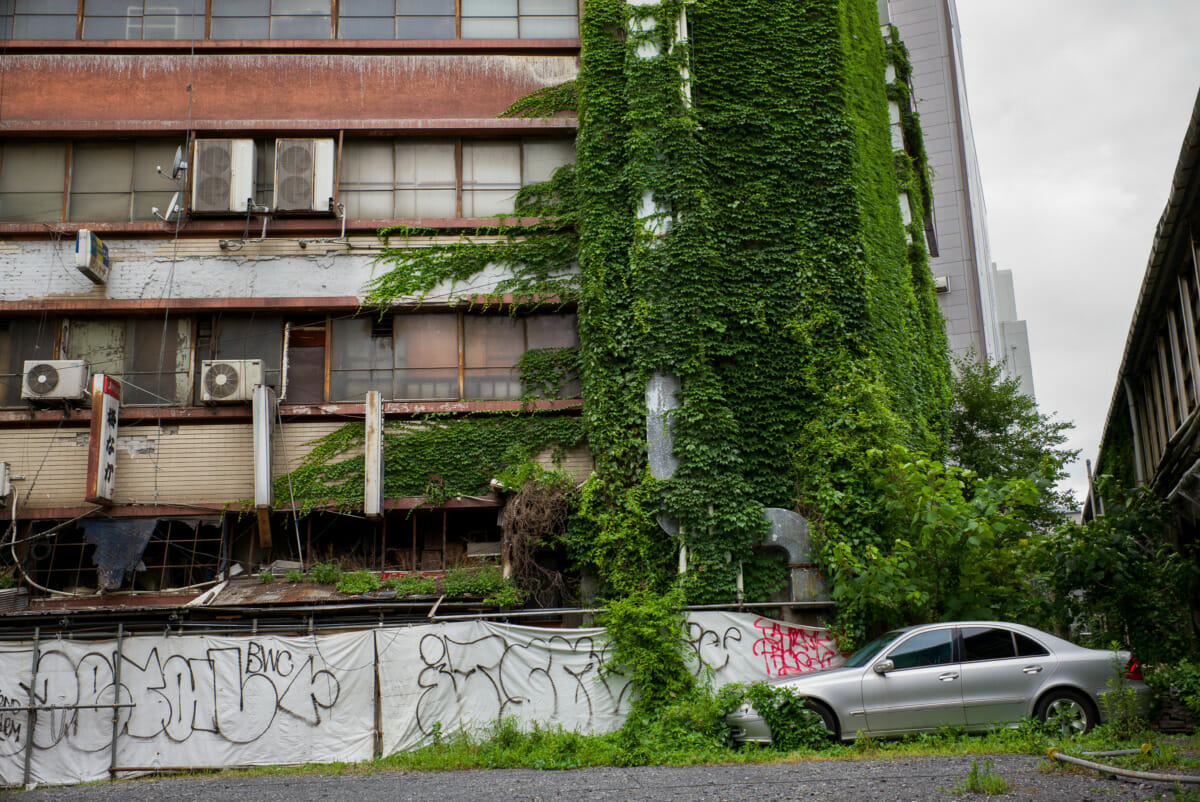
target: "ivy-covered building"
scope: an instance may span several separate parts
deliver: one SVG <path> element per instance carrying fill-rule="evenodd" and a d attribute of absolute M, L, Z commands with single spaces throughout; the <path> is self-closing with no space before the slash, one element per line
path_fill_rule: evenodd
<path fill-rule="evenodd" d="M 788 596 L 784 567 L 770 549 L 770 509 L 817 518 L 852 513 L 863 452 L 899 443 L 938 454 L 944 442 L 949 379 L 946 338 L 929 268 L 924 223 L 931 210 L 930 175 L 910 94 L 907 52 L 871 0 L 757 0 L 384 2 L 238 3 L 112 4 L 71 0 L 57 12 L 0 12 L 9 40 L 0 61 L 0 352 L 0 489 L 12 522 L 5 535 L 20 583 L 65 605 L 93 603 L 98 590 L 164 594 L 166 604 L 265 563 L 333 561 L 390 572 L 433 571 L 502 554 L 523 580 L 592 575 L 602 595 L 681 584 L 694 603 Z M 120 381 L 120 411 L 101 416 L 92 375 Z M 554 492 L 516 503 L 533 486 L 569 489 L 569 525 Z M 571 603 L 574 587 L 548 583 L 542 604 Z"/>

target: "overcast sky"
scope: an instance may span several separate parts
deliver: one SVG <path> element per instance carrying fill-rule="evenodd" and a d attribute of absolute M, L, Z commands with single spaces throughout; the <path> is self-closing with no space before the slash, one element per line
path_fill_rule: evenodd
<path fill-rule="evenodd" d="M 1156 225 L 1166 203 L 1175 166 L 1200 83 L 1200 2 L 1193 0 L 957 0 L 969 104 L 985 196 L 992 260 L 1013 271 L 1018 315 L 1027 321 L 1037 397 L 1041 409 L 1076 424 L 1071 446 L 1082 450 L 1070 482 L 1080 500 L 1087 483 L 1083 459 L 1094 460 Z"/>

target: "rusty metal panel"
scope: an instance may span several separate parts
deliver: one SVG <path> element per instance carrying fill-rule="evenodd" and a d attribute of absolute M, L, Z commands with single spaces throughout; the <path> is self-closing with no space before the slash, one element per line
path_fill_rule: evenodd
<path fill-rule="evenodd" d="M 432 122 L 493 120 L 516 99 L 529 93 L 576 77 L 578 56 L 504 53 L 412 54 L 313 53 L 125 54 L 59 52 L 40 54 L 8 54 L 2 66 L 5 89 L 3 130 L 73 131 L 106 130 L 193 130 L 274 128 L 280 130 L 310 130 L 316 127 L 390 129 L 400 120 Z M 507 121 L 505 125 L 528 125 L 529 121 Z"/>

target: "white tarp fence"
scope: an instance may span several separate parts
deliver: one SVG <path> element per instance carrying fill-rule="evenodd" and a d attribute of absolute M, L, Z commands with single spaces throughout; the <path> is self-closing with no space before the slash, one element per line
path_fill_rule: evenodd
<path fill-rule="evenodd" d="M 19 708 L 0 712 L 0 783 L 24 784 L 27 759 L 31 783 L 68 784 L 107 778 L 114 767 L 119 771 L 366 760 L 376 754 L 376 721 L 382 722 L 379 743 L 382 754 L 419 747 L 435 733 L 486 727 L 505 717 L 586 732 L 608 732 L 621 726 L 631 699 L 628 679 L 601 673 L 608 652 L 602 629 L 552 629 L 469 621 L 303 637 L 132 636 L 104 641 L 52 640 L 0 643 L 0 708 Z M 836 654 L 826 632 L 739 613 L 703 612 L 688 615 L 688 635 L 698 674 L 710 675 L 715 685 L 753 681 L 828 666 Z M 119 688 L 115 756 L 113 717 L 114 687 Z"/>

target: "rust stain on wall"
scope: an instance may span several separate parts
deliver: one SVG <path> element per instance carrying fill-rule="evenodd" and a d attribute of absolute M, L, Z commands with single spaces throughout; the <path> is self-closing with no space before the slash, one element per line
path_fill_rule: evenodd
<path fill-rule="evenodd" d="M 282 54 L 132 55 L 55 53 L 51 54 L 11 54 L 3 61 L 4 126 L 20 128 L 24 121 L 52 121 L 81 130 L 104 127 L 102 123 L 141 128 L 151 120 L 156 127 L 171 128 L 202 120 L 307 120 L 372 121 L 427 119 L 483 119 L 495 117 L 516 99 L 532 91 L 575 77 L 579 59 L 570 55 L 453 54 Z"/>

